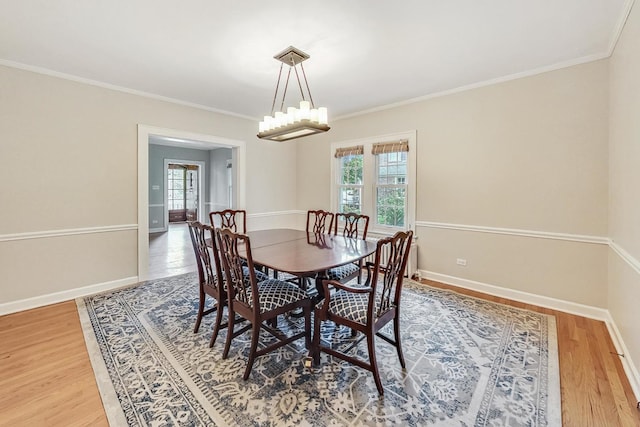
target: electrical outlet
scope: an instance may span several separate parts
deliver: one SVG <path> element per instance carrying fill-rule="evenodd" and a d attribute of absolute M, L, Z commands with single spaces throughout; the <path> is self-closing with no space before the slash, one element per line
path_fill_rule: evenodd
<path fill-rule="evenodd" d="M 467 265 L 467 261 L 466 259 L 458 258 L 456 260 L 456 264 L 461 266 L 465 266 Z"/>

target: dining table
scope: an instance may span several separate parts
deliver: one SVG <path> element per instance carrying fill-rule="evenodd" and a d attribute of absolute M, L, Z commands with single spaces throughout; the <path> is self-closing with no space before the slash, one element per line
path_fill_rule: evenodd
<path fill-rule="evenodd" d="M 246 232 L 249 237 L 253 262 L 279 272 L 284 272 L 302 278 L 306 277 L 315 279 L 315 287 L 318 293 L 318 299 L 324 298 L 322 281 L 327 278 L 328 271 L 335 267 L 358 261 L 369 256 L 376 251 L 376 242 L 339 235 L 322 234 L 292 229 L 267 229 Z"/>

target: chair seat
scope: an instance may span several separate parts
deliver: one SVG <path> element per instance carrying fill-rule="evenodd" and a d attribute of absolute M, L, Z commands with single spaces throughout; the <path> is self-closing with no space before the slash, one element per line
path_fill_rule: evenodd
<path fill-rule="evenodd" d="M 369 293 L 355 293 L 342 290 L 339 290 L 331 295 L 328 310 L 329 313 L 364 325 L 367 321 L 367 311 L 369 300 Z M 315 307 L 319 310 L 324 302 L 324 301 L 320 301 Z M 374 313 L 377 312 L 379 305 L 376 298 Z"/>
<path fill-rule="evenodd" d="M 259 283 L 260 282 L 264 281 L 270 278 L 268 275 L 256 269 L 255 271 L 256 279 Z M 242 266 L 245 286 L 250 286 L 249 268 L 246 266 Z"/>
<path fill-rule="evenodd" d="M 329 280 L 335 280 L 339 281 L 355 273 L 359 270 L 359 266 L 353 263 L 349 263 L 338 267 L 333 268 L 328 271 L 327 275 Z"/>
<path fill-rule="evenodd" d="M 275 279 L 268 279 L 258 283 L 258 288 L 260 307 L 261 313 L 274 310 L 308 297 L 307 293 L 296 285 L 288 282 Z M 248 300 L 252 305 L 252 295 L 248 292 Z"/>

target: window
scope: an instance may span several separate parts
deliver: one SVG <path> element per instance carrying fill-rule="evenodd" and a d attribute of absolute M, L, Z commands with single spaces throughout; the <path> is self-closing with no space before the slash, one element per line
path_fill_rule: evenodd
<path fill-rule="evenodd" d="M 354 212 L 370 215 L 370 229 L 375 232 L 386 234 L 392 233 L 399 229 L 411 229 L 415 221 L 415 177 L 416 173 L 415 160 L 415 132 L 407 132 L 400 134 L 355 141 L 336 143 L 332 145 L 333 162 L 332 169 L 335 180 L 332 189 L 332 209 L 338 212 Z"/>
<path fill-rule="evenodd" d="M 345 213 L 347 212 L 362 213 L 362 207 L 363 173 L 363 146 L 357 146 L 355 147 L 348 147 L 344 149 L 336 151 L 335 157 L 338 159 L 338 194 L 337 211 Z"/>

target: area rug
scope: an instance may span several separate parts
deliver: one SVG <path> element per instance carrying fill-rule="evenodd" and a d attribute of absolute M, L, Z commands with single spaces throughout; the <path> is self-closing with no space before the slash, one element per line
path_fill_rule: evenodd
<path fill-rule="evenodd" d="M 109 422 L 114 426 L 359 426 L 363 425 L 442 426 L 561 426 L 561 414 L 556 329 L 554 317 L 519 309 L 408 281 L 403 292 L 401 327 L 406 370 L 401 368 L 394 348 L 381 340 L 377 342 L 378 363 L 385 394 L 380 398 L 370 372 L 323 354 L 320 366 L 312 370 L 304 368 L 303 359 L 307 354 L 303 340 L 257 359 L 248 381 L 242 381 L 250 340 L 250 331 L 235 339 L 228 360 L 221 357 L 226 331 L 222 331 L 214 347 L 208 346 L 212 328 L 212 316 L 204 320 L 198 333 L 193 333 L 197 309 L 197 275 L 186 274 L 76 300 L 88 348 Z M 366 357 L 366 342 L 355 343 L 350 331 L 328 325 L 322 332 L 323 339 L 337 339 L 339 343 Z M 281 318 L 278 326 L 284 330 L 298 330 L 301 319 Z"/>

